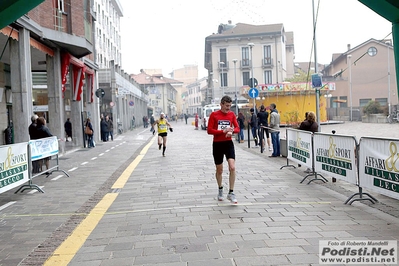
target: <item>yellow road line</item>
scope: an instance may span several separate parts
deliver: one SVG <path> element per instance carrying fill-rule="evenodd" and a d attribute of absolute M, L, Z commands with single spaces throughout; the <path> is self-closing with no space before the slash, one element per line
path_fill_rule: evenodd
<path fill-rule="evenodd" d="M 46 266 L 57 265 L 59 266 L 64 265 L 66 266 L 72 259 L 85 242 L 87 238 L 97 225 L 102 218 L 105 213 L 117 197 L 118 193 L 107 193 L 104 197 L 95 207 L 90 213 L 77 227 L 67 239 L 56 249 L 52 255 L 44 264 Z"/>
<path fill-rule="evenodd" d="M 55 265 L 59 266 L 63 265 L 67 266 L 85 242 L 88 237 L 103 217 L 118 195 L 118 193 L 107 193 L 86 217 L 76 228 L 72 233 L 53 253 L 44 264 L 46 266 L 50 266 Z M 154 139 L 146 145 L 134 161 L 130 164 L 116 181 L 112 187 L 113 188 L 123 188 L 131 174 L 145 155 L 154 140 Z"/>

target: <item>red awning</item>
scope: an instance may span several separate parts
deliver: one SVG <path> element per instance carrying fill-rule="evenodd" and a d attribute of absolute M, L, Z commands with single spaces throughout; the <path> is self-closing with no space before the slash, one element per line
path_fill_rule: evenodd
<path fill-rule="evenodd" d="M 61 59 L 61 70 L 62 86 L 63 98 L 66 89 L 65 85 L 67 81 L 67 76 L 69 72 L 69 66 L 72 65 L 73 85 L 72 83 L 73 95 L 73 101 L 79 101 L 82 99 L 83 87 L 83 82 L 85 78 L 85 74 L 87 74 L 87 86 L 89 102 L 94 102 L 94 76 L 95 72 L 87 66 L 80 60 L 73 56 L 67 53 L 63 53 Z"/>

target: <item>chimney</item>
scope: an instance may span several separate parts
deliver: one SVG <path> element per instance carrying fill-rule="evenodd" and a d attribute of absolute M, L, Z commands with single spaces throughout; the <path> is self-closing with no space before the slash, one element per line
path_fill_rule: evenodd
<path fill-rule="evenodd" d="M 351 45 L 349 44 L 347 44 L 347 50 L 349 51 L 351 49 Z"/>

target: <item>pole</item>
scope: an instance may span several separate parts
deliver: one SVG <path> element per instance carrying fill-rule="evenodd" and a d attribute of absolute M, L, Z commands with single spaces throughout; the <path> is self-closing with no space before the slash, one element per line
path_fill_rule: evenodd
<path fill-rule="evenodd" d="M 255 84 L 254 84 L 255 82 L 253 70 L 253 58 L 252 47 L 255 45 L 252 43 L 250 43 L 248 44 L 250 48 L 251 62 L 251 84 L 253 88 Z M 257 114 L 255 98 L 253 98 L 253 104 L 254 112 L 255 116 Z"/>
<path fill-rule="evenodd" d="M 347 58 L 348 56 L 349 72 L 349 95 L 350 99 L 349 104 L 350 102 L 350 120 L 352 123 L 352 81 L 351 64 L 351 59 L 352 55 L 348 55 Z"/>
<path fill-rule="evenodd" d="M 388 49 L 388 114 L 391 115 L 391 96 L 390 79 L 390 47 L 389 42 L 387 47 Z"/>
<path fill-rule="evenodd" d="M 238 115 L 238 105 L 237 101 L 238 103 L 237 88 L 236 72 L 236 62 L 238 61 L 237 59 L 233 59 L 234 67 L 234 71 L 235 87 L 235 105 L 236 115 Z"/>
<path fill-rule="evenodd" d="M 313 32 L 314 52 L 314 65 L 315 73 L 318 73 L 317 52 L 316 45 L 316 26 L 315 15 L 314 4 L 314 0 L 312 0 L 313 18 Z M 320 117 L 320 88 L 316 88 L 316 119 L 318 126 L 318 131 L 321 132 Z"/>

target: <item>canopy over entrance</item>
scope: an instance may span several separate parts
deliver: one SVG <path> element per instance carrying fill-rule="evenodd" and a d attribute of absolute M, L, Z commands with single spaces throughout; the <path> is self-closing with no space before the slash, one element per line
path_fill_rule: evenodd
<path fill-rule="evenodd" d="M 1 0 L 0 3 L 0 29 L 1 29 L 8 25 L 22 16 L 43 2 L 45 1 L 43 0 Z"/>

